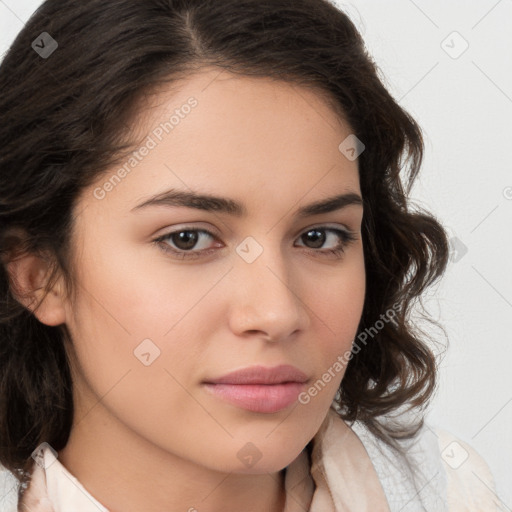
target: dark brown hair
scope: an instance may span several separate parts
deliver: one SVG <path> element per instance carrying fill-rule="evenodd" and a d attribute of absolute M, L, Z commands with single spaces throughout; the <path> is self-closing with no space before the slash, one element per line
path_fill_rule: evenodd
<path fill-rule="evenodd" d="M 423 142 L 418 124 L 395 102 L 378 77 L 378 69 L 367 52 L 360 34 L 347 16 L 327 0 L 48 0 L 35 12 L 11 46 L 0 67 L 0 254 L 4 263 L 0 267 L 0 462 L 20 479 L 31 466 L 31 452 L 44 440 L 58 451 L 67 444 L 73 417 L 72 386 L 66 343 L 71 342 L 65 325 L 54 327 L 44 325 L 16 299 L 6 265 L 9 259 L 27 252 L 53 256 L 54 268 L 47 289 L 59 271 L 65 276 L 70 295 L 74 292 L 71 248 L 74 209 L 79 193 L 133 148 L 129 129 L 147 92 L 213 65 L 240 75 L 270 77 L 313 89 L 328 98 L 336 111 L 343 116 L 366 147 L 359 159 L 360 183 L 364 201 L 363 240 L 367 282 L 365 303 L 358 333 L 370 328 L 395 304 L 400 305 L 394 317 L 351 359 L 337 396 L 342 417 L 348 421 L 360 420 L 382 439 L 396 439 L 413 431 L 385 428 L 378 418 L 408 403 L 420 410 L 427 404 L 436 386 L 436 361 L 430 349 L 411 322 L 410 314 L 421 293 L 441 276 L 447 264 L 448 248 L 445 230 L 431 214 L 410 208 L 409 192 L 422 162 Z M 58 49 L 44 59 L 31 45 L 45 31 L 58 42 Z"/>

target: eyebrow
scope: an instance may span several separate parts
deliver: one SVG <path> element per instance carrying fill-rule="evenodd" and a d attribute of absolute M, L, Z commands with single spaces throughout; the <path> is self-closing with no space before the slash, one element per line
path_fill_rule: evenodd
<path fill-rule="evenodd" d="M 247 215 L 247 210 L 243 204 L 232 199 L 206 194 L 201 194 L 193 192 L 172 189 L 149 198 L 140 204 L 131 209 L 132 213 L 151 206 L 184 207 L 207 211 L 225 213 L 237 217 L 243 217 Z M 299 218 L 333 212 L 351 205 L 363 205 L 363 200 L 359 194 L 352 192 L 348 193 L 332 196 L 299 208 L 296 214 Z"/>

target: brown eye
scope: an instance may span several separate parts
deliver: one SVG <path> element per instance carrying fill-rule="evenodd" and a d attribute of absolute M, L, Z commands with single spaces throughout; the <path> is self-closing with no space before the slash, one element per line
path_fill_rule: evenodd
<path fill-rule="evenodd" d="M 338 255 L 344 252 L 345 248 L 353 241 L 357 240 L 356 234 L 352 232 L 333 228 L 323 227 L 319 227 L 310 229 L 300 236 L 300 240 L 310 249 L 318 249 L 314 252 L 321 254 L 333 254 Z M 335 244 L 329 248 L 321 249 L 327 241 L 331 241 Z"/>
<path fill-rule="evenodd" d="M 216 240 L 216 237 L 208 231 L 200 229 L 180 229 L 164 235 L 154 240 L 154 243 L 159 244 L 165 252 L 171 253 L 183 259 L 191 257 L 196 258 L 202 254 L 211 252 L 212 249 L 207 246 L 211 245 L 211 240 Z"/>

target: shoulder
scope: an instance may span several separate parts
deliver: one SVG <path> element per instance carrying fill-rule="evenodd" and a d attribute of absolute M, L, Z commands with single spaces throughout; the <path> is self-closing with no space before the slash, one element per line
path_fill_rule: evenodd
<path fill-rule="evenodd" d="M 444 469 L 447 474 L 449 511 L 460 512 L 487 511 L 492 512 L 500 510 L 493 477 L 487 463 L 471 445 L 458 438 L 451 433 L 441 428 L 436 428 L 435 432 L 438 437 L 438 442 Z"/>
<path fill-rule="evenodd" d="M 438 512 L 498 512 L 498 508 L 494 482 L 489 468 L 485 461 L 472 447 L 449 432 L 425 422 L 414 438 L 399 441 L 401 451 L 395 450 L 374 435 L 363 425 L 356 421 L 351 427 L 364 445 L 381 481 L 391 509 L 414 512 L 422 510 L 434 510 Z"/>
<path fill-rule="evenodd" d="M 447 476 L 443 466 L 436 434 L 424 424 L 415 438 L 398 440 L 399 450 L 395 449 L 372 433 L 363 423 L 356 421 L 351 427 L 361 440 L 376 470 L 387 498 L 389 506 L 391 511 L 412 512 L 428 511 L 449 512 L 447 496 Z M 403 418 L 393 417 L 394 424 Z"/>

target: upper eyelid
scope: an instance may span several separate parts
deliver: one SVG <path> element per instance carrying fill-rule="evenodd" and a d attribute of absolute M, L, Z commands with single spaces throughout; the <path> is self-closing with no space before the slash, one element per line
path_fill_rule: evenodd
<path fill-rule="evenodd" d="M 185 225 L 162 234 L 158 236 L 155 240 L 165 239 L 171 236 L 171 235 L 185 231 L 192 231 L 200 233 L 206 234 L 214 239 L 218 240 L 220 237 L 216 233 L 209 229 L 195 226 L 189 226 Z M 313 229 L 319 229 L 329 231 L 343 231 L 350 235 L 354 236 L 357 235 L 357 230 L 355 231 L 345 226 L 340 227 L 340 225 L 335 226 L 327 224 L 315 224 L 301 229 L 296 237 L 309 231 Z"/>
<path fill-rule="evenodd" d="M 171 234 L 178 233 L 184 231 L 192 231 L 203 232 L 209 234 L 213 236 L 220 237 L 221 235 L 216 234 L 216 230 L 199 226 L 195 226 L 184 224 L 183 226 L 176 228 L 166 232 L 158 236 L 165 236 Z M 301 228 L 298 232 L 299 234 L 315 228 L 322 229 L 333 229 L 344 230 L 348 232 L 355 232 L 349 226 L 342 224 L 320 223 L 315 223 L 308 226 Z"/>

